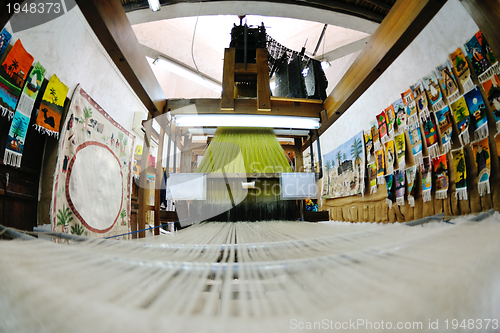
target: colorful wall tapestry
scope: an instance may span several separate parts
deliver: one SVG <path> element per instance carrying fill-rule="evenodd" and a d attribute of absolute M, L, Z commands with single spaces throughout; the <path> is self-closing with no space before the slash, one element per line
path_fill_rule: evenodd
<path fill-rule="evenodd" d="M 397 154 L 398 165 L 400 170 L 404 170 L 406 166 L 405 155 L 406 153 L 405 132 L 401 132 L 401 133 L 395 136 L 396 156 Z"/>
<path fill-rule="evenodd" d="M 488 43 L 480 30 L 475 35 L 470 38 L 464 45 L 472 64 L 472 66 L 478 76 L 479 81 L 482 82 L 493 75 L 498 74 L 499 66 L 496 58 L 493 54 L 492 50 Z"/>
<path fill-rule="evenodd" d="M 433 117 L 429 117 L 423 121 L 424 134 L 425 134 L 426 141 L 428 153 L 431 158 L 436 158 L 439 154 L 440 149 L 439 148 L 437 133 Z"/>
<path fill-rule="evenodd" d="M 473 128 L 475 135 L 475 139 L 483 139 L 489 135 L 487 120 L 486 109 L 481 93 L 477 86 L 465 94 L 464 96 L 468 109 L 470 113 L 471 125 Z"/>
<path fill-rule="evenodd" d="M 476 165 L 478 173 L 478 187 L 479 195 L 483 196 L 490 193 L 490 185 L 489 180 L 491 172 L 491 155 L 490 151 L 488 138 L 483 138 L 485 139 L 475 141 L 472 145 L 473 149 L 474 158 Z"/>
<path fill-rule="evenodd" d="M 0 108 L 2 111 L 2 116 L 8 116 L 9 120 L 13 118 L 18 100 L 21 94 L 21 91 L 34 59 L 24 48 L 20 40 L 17 41 L 7 55 L 4 61 L 0 67 Z"/>
<path fill-rule="evenodd" d="M 500 133 L 496 135 L 495 136 L 495 141 L 497 149 L 497 154 L 500 160 Z"/>
<path fill-rule="evenodd" d="M 406 129 L 407 122 L 407 118 L 406 109 L 404 104 L 402 98 L 399 99 L 393 103 L 393 108 L 396 115 L 396 122 L 397 130 L 401 132 Z"/>
<path fill-rule="evenodd" d="M 500 80 L 496 74 L 490 78 L 482 83 L 483 88 L 487 97 L 489 103 L 492 109 L 494 117 L 496 124 L 497 132 L 500 132 Z"/>
<path fill-rule="evenodd" d="M 424 86 L 422 81 L 418 81 L 417 83 L 411 86 L 415 100 L 416 100 L 417 110 L 418 114 L 421 119 L 425 119 L 426 118 L 430 115 L 429 110 L 429 106 L 428 101 L 427 94 L 425 91 Z"/>
<path fill-rule="evenodd" d="M 363 132 L 361 131 L 348 141 L 323 156 L 323 161 L 325 161 L 325 166 L 329 161 L 333 161 L 335 166 L 329 170 L 324 169 L 324 175 L 328 175 L 331 177 L 323 177 L 323 198 L 328 199 L 349 196 L 359 194 L 364 194 L 364 180 L 365 158 L 363 140 Z M 327 179 L 330 179 L 330 183 L 328 183 Z"/>
<path fill-rule="evenodd" d="M 35 127 L 38 132 L 59 138 L 60 123 L 66 97 L 69 89 L 65 84 L 60 81 L 58 77 L 54 74 L 49 81 L 43 96 L 36 121 Z M 84 121 L 86 126 L 91 115 L 87 114 L 84 114 L 85 119 Z"/>
<path fill-rule="evenodd" d="M 405 185 L 405 173 L 404 169 L 402 170 L 397 170 L 395 174 L 396 190 L 396 202 L 398 206 L 404 205 Z"/>
<path fill-rule="evenodd" d="M 130 216 L 132 169 L 132 160 L 135 137 L 112 119 L 81 87 L 77 86 L 74 93 L 62 131 L 58 154 L 51 205 L 52 230 L 92 237 L 103 237 L 121 235 L 130 231 Z M 128 239 L 129 235 L 120 237 L 120 239 Z"/>
<path fill-rule="evenodd" d="M 402 95 L 403 104 L 404 102 L 407 118 L 407 124 L 412 124 L 418 121 L 418 116 L 417 107 L 412 90 L 410 89 L 409 89 L 400 95 Z"/>
<path fill-rule="evenodd" d="M 388 205 L 390 210 L 392 208 L 392 204 L 394 199 L 393 187 L 394 181 L 394 175 L 392 174 L 387 174 L 389 175 L 385 175 L 385 180 L 387 191 L 387 195 L 386 202 Z"/>
<path fill-rule="evenodd" d="M 444 154 L 433 160 L 435 179 L 436 188 L 435 197 L 437 199 L 443 199 L 447 198 L 447 194 L 449 185 L 449 179 L 448 172 L 447 159 L 446 154 Z"/>
<path fill-rule="evenodd" d="M 376 151 L 375 152 L 377 168 L 377 183 L 379 184 L 383 184 L 385 179 L 384 177 L 385 175 L 385 156 L 384 149 L 380 149 Z"/>
<path fill-rule="evenodd" d="M 375 151 L 381 149 L 380 136 L 377 122 L 376 122 L 371 126 L 371 130 L 373 145 L 373 150 Z"/>
<path fill-rule="evenodd" d="M 463 87 L 464 91 L 468 91 L 473 88 L 474 84 L 471 78 L 470 71 L 468 64 L 464 55 L 461 49 L 457 47 L 457 50 L 449 55 L 449 58 L 458 76 L 458 80 Z"/>
<path fill-rule="evenodd" d="M 421 163 L 422 188 L 422 192 L 423 202 L 426 202 L 431 201 L 432 197 L 431 198 L 432 182 L 432 167 L 431 158 L 429 157 L 424 157 L 422 165 Z"/>
<path fill-rule="evenodd" d="M 7 144 L 4 155 L 4 163 L 19 168 L 21 163 L 25 139 L 29 124 L 34 104 L 44 79 L 46 70 L 38 63 L 36 63 L 29 75 L 27 84 L 25 85 L 18 104 L 16 110 L 9 132 Z"/>
<path fill-rule="evenodd" d="M 373 150 L 373 144 L 372 133 L 371 129 L 367 131 L 364 131 L 364 136 L 365 148 L 367 159 L 368 161 L 371 157 L 371 154 Z"/>
<path fill-rule="evenodd" d="M 468 200 L 467 191 L 467 179 L 466 164 L 464 152 L 463 147 L 458 149 L 452 150 L 453 164 L 454 168 L 455 180 L 456 191 L 455 195 L 458 200 Z"/>
<path fill-rule="evenodd" d="M 422 164 L 423 160 L 422 145 L 422 141 L 420 127 L 418 120 L 417 122 L 409 126 L 408 131 L 413 156 L 415 164 Z"/>
<path fill-rule="evenodd" d="M 388 135 L 392 140 L 394 133 L 395 129 L 396 117 L 393 107 L 392 103 L 389 107 L 384 110 L 386 118 Z"/>
<path fill-rule="evenodd" d="M 460 97 L 460 93 L 452 68 L 453 67 L 450 61 L 446 60 L 443 64 L 437 67 L 436 72 L 443 92 L 449 104 L 453 102 Z"/>
<path fill-rule="evenodd" d="M 376 162 L 372 162 L 367 165 L 368 177 L 370 189 L 370 194 L 378 193 L 377 192 L 377 166 Z"/>
<path fill-rule="evenodd" d="M 12 36 L 5 28 L 1 30 L 0 37 L 0 58 L 2 57 L 9 44 L 12 37 Z"/>
<path fill-rule="evenodd" d="M 418 165 L 414 165 L 409 167 L 406 169 L 406 182 L 408 185 L 408 195 L 407 197 L 410 207 L 414 207 L 415 206 L 414 195 L 414 185 L 416 176 L 417 166 Z"/>
<path fill-rule="evenodd" d="M 458 100 L 451 104 L 451 108 L 453 113 L 453 116 L 456 122 L 459 131 L 458 135 L 462 146 L 465 144 L 469 144 L 470 140 L 468 130 L 469 120 L 470 122 L 469 115 L 469 111 L 465 100 L 463 96 L 458 99 Z"/>
<path fill-rule="evenodd" d="M 390 140 L 385 143 L 386 161 L 385 160 L 386 166 L 386 174 L 392 174 L 394 171 L 394 164 L 396 160 L 396 156 L 394 140 Z"/>
<path fill-rule="evenodd" d="M 451 112 L 448 106 L 440 110 L 435 112 L 437 123 L 441 134 L 442 146 L 442 153 L 447 153 L 451 148 L 452 126 L 452 117 Z"/>
<path fill-rule="evenodd" d="M 429 100 L 431 106 L 433 110 L 437 110 L 442 108 L 446 105 L 443 99 L 441 91 L 439 85 L 439 81 L 435 72 L 436 71 L 432 71 L 423 78 L 424 87 L 427 93 Z"/>
<path fill-rule="evenodd" d="M 388 134 L 388 128 L 386 120 L 385 112 L 384 111 L 377 115 L 377 119 L 379 130 L 379 136 L 381 143 L 384 143 L 389 139 Z"/>

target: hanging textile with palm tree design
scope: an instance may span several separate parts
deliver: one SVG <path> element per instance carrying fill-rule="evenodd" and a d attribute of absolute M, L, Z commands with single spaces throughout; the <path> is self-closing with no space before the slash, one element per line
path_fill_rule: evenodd
<path fill-rule="evenodd" d="M 65 84 L 60 81 L 58 77 L 54 74 L 49 81 L 43 96 L 36 121 L 35 127 L 40 133 L 59 138 L 60 123 L 65 101 L 69 89 Z"/>

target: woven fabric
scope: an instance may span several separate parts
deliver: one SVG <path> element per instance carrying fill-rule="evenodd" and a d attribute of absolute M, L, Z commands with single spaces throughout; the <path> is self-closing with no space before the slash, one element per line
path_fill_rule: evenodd
<path fill-rule="evenodd" d="M 439 84 L 439 80 L 437 76 L 435 71 L 431 71 L 430 73 L 426 75 L 423 79 L 424 87 L 427 93 L 429 100 L 431 106 L 433 110 L 439 109 L 445 106 L 445 105 Z"/>
<path fill-rule="evenodd" d="M 394 164 L 396 161 L 396 156 L 395 145 L 394 140 L 390 140 L 385 143 L 386 163 L 386 174 L 392 174 L 394 171 Z"/>
<path fill-rule="evenodd" d="M 368 160 L 369 160 L 373 151 L 373 144 L 372 133 L 371 129 L 367 131 L 364 131 L 364 138 L 366 155 Z"/>
<path fill-rule="evenodd" d="M 490 185 L 489 181 L 491 172 L 491 154 L 489 144 L 488 137 L 484 138 L 484 139 L 473 142 L 473 155 L 474 159 L 477 169 L 478 187 L 479 195 L 483 196 L 490 193 Z"/>
<path fill-rule="evenodd" d="M 395 140 L 396 152 L 398 166 L 400 170 L 404 170 L 406 166 L 405 156 L 406 154 L 406 147 L 405 132 L 401 132 L 401 133 L 395 136 Z"/>
<path fill-rule="evenodd" d="M 469 137 L 468 128 L 470 120 L 469 117 L 469 111 L 465 100 L 463 96 L 458 99 L 458 100 L 451 104 L 451 109 L 456 123 L 458 128 L 458 132 L 459 139 L 462 145 L 469 143 Z"/>
<path fill-rule="evenodd" d="M 434 117 L 430 117 L 423 121 L 423 126 L 427 147 L 427 149 L 429 154 L 432 158 L 436 158 L 439 153 L 439 147 L 436 127 L 434 121 Z"/>
<path fill-rule="evenodd" d="M 59 138 L 60 124 L 65 100 L 69 89 L 65 84 L 60 81 L 58 77 L 54 74 L 49 81 L 43 96 L 36 121 L 35 127 L 40 133 Z"/>
<path fill-rule="evenodd" d="M 408 89 L 408 90 L 401 94 L 406 113 L 407 119 L 407 125 L 412 124 L 418 121 L 418 115 L 416 101 L 415 101 L 413 93 L 411 89 Z"/>
<path fill-rule="evenodd" d="M 422 192 L 423 202 L 427 202 L 431 200 L 432 180 L 432 167 L 431 158 L 429 157 L 425 157 L 422 164 L 421 165 L 422 187 Z"/>
<path fill-rule="evenodd" d="M 470 115 L 471 126 L 474 131 L 475 135 L 475 139 L 483 139 L 489 135 L 486 111 L 486 107 L 484 102 L 480 91 L 477 86 L 465 94 L 464 96 Z"/>
<path fill-rule="evenodd" d="M 404 169 L 402 170 L 398 170 L 395 172 L 396 192 L 396 201 L 398 205 L 404 205 L 405 187 L 405 171 Z"/>
<path fill-rule="evenodd" d="M 382 112 L 376 116 L 377 119 L 379 131 L 379 137 L 382 143 L 384 143 L 389 139 L 388 136 L 388 126 L 387 124 L 385 112 Z"/>
<path fill-rule="evenodd" d="M 374 122 L 371 127 L 371 131 L 373 146 L 373 151 L 375 151 L 381 148 L 380 137 L 378 126 L 379 125 L 375 122 Z"/>
<path fill-rule="evenodd" d="M 500 80 L 497 75 L 494 75 L 482 83 L 482 86 L 485 92 L 486 97 L 493 112 L 494 119 L 496 124 L 497 132 L 500 132 Z"/>
<path fill-rule="evenodd" d="M 450 61 L 446 60 L 445 62 L 436 68 L 436 73 L 443 93 L 449 103 L 454 101 L 460 97 L 459 89 L 457 83 L 456 79 L 453 73 L 452 65 Z"/>
<path fill-rule="evenodd" d="M 83 234 L 92 237 L 102 237 L 119 235 L 130 232 L 130 216 L 132 169 L 132 158 L 135 136 L 118 124 L 78 85 L 74 93 L 59 142 L 58 158 L 55 174 L 51 210 L 52 230 L 79 235 Z"/>
<path fill-rule="evenodd" d="M 367 167 L 369 184 L 370 188 L 370 194 L 376 193 L 377 187 L 377 163 L 375 162 L 370 162 L 372 163 L 368 163 Z"/>
<path fill-rule="evenodd" d="M 384 110 L 385 116 L 386 116 L 387 128 L 388 134 L 390 138 L 393 138 L 394 132 L 395 131 L 396 117 L 394 109 L 392 104 Z"/>
<path fill-rule="evenodd" d="M 22 89 L 34 59 L 24 48 L 20 40 L 17 40 L 13 47 L 8 53 L 4 61 L 0 67 L 0 108 L 2 116 L 6 116 L 11 120 L 14 116 L 16 106 L 21 95 Z"/>
<path fill-rule="evenodd" d="M 458 77 L 458 80 L 463 87 L 464 91 L 468 91 L 472 88 L 474 84 L 471 78 L 470 68 L 464 55 L 461 49 L 457 48 L 454 52 L 449 55 L 449 58 Z"/>
<path fill-rule="evenodd" d="M 489 44 L 486 39 L 480 30 L 475 35 L 470 38 L 464 45 L 467 52 L 473 68 L 477 75 L 480 82 L 482 82 L 492 76 L 499 73 L 500 68 L 496 58 Z"/>
<path fill-rule="evenodd" d="M 9 44 L 12 37 L 12 36 L 5 28 L 1 30 L 0 37 L 0 57 L 2 57 Z"/>
<path fill-rule="evenodd" d="M 393 189 L 394 183 L 394 175 L 392 174 L 387 174 L 389 175 L 385 175 L 385 180 L 387 192 L 387 196 L 386 201 L 389 206 L 389 208 L 392 208 L 392 203 L 394 200 L 394 193 Z"/>
<path fill-rule="evenodd" d="M 449 107 L 447 106 L 442 109 L 435 112 L 438 127 L 441 135 L 442 153 L 447 153 L 451 148 L 451 140 L 453 128 L 452 125 L 452 115 Z"/>
<path fill-rule="evenodd" d="M 449 185 L 448 167 L 446 154 L 444 154 L 433 160 L 433 169 L 435 177 L 436 193 L 436 199 L 443 199 L 447 198 L 447 193 Z"/>
<path fill-rule="evenodd" d="M 37 62 L 28 76 L 27 84 L 25 85 L 18 104 L 16 110 L 9 132 L 7 144 L 4 156 L 4 163 L 16 167 L 20 167 L 21 163 L 25 140 L 34 104 L 44 79 L 46 70 Z"/>
<path fill-rule="evenodd" d="M 399 98 L 398 100 L 393 103 L 393 107 L 396 117 L 396 124 L 397 130 L 401 132 L 405 129 L 406 129 L 407 123 L 407 118 L 406 109 L 404 104 L 402 98 Z"/>
<path fill-rule="evenodd" d="M 409 167 L 405 170 L 406 176 L 406 181 L 408 188 L 408 201 L 411 207 L 415 206 L 414 205 L 414 186 L 416 177 L 417 165 L 414 165 Z"/>
<path fill-rule="evenodd" d="M 383 181 L 385 173 L 385 157 L 384 150 L 382 149 L 378 149 L 380 150 L 375 151 L 376 160 L 377 170 L 377 180 L 381 181 L 380 182 L 380 183 Z"/>
<path fill-rule="evenodd" d="M 467 200 L 467 174 L 465 156 L 463 148 L 459 148 L 451 151 L 452 152 L 455 180 L 456 196 L 458 200 Z"/>
<path fill-rule="evenodd" d="M 416 164 L 421 164 L 422 162 L 423 155 L 422 154 L 422 140 L 420 126 L 418 120 L 416 123 L 409 126 L 408 131 L 409 136 L 410 140 L 411 149 L 414 160 Z"/>
<path fill-rule="evenodd" d="M 423 82 L 422 81 L 418 81 L 418 82 L 411 86 L 411 88 L 413 92 L 414 97 L 416 101 L 418 115 L 420 119 L 424 119 L 428 117 L 430 113 L 429 112 L 429 103 L 426 91 L 425 91 Z"/>

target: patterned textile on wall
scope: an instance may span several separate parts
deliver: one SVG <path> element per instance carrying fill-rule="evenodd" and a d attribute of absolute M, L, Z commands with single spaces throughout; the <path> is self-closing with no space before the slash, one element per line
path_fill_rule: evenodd
<path fill-rule="evenodd" d="M 402 131 L 406 129 L 407 123 L 407 119 L 406 108 L 401 97 L 398 100 L 393 103 L 393 108 L 396 115 L 396 124 L 398 131 L 402 132 Z"/>
<path fill-rule="evenodd" d="M 433 160 L 434 171 L 435 177 L 436 190 L 435 197 L 437 199 L 446 199 L 449 185 L 448 167 L 446 154 L 444 154 Z"/>
<path fill-rule="evenodd" d="M 451 104 L 451 108 L 453 113 L 453 116 L 456 122 L 459 131 L 458 135 L 462 146 L 466 144 L 469 144 L 470 140 L 468 131 L 469 121 L 470 123 L 469 115 L 469 111 L 465 100 L 463 96 L 458 99 L 458 100 Z"/>
<path fill-rule="evenodd" d="M 446 105 L 443 98 L 439 84 L 439 81 L 435 72 L 436 71 L 432 71 L 423 78 L 424 87 L 427 93 L 432 110 L 437 110 L 442 108 Z"/>
<path fill-rule="evenodd" d="M 24 147 L 25 139 L 31 117 L 31 114 L 42 83 L 45 77 L 46 70 L 37 62 L 34 66 L 28 78 L 27 84 L 25 84 L 19 100 L 13 120 L 10 129 L 7 144 L 4 155 L 4 163 L 19 168 L 21 165 L 22 156 Z"/>
<path fill-rule="evenodd" d="M 494 119 L 496 123 L 497 132 L 500 132 L 500 80 L 496 74 L 490 78 L 482 83 L 482 85 L 489 103 L 493 111 Z"/>
<path fill-rule="evenodd" d="M 376 162 L 377 166 L 377 183 L 379 184 L 383 184 L 385 180 L 384 175 L 385 177 L 385 156 L 384 149 L 380 149 L 375 151 Z"/>
<path fill-rule="evenodd" d="M 423 164 L 421 165 L 422 187 L 422 192 L 423 202 L 426 202 L 431 201 L 432 197 L 431 198 L 432 182 L 432 167 L 431 158 L 426 156 L 423 160 Z"/>
<path fill-rule="evenodd" d="M 491 172 L 491 153 L 490 151 L 488 137 L 484 138 L 484 139 L 473 142 L 473 154 L 474 160 L 477 168 L 478 176 L 478 190 L 480 197 L 490 193 L 490 185 L 489 180 Z"/>
<path fill-rule="evenodd" d="M 404 103 L 407 117 L 407 124 L 409 125 L 414 123 L 419 120 L 418 119 L 418 115 L 416 101 L 415 101 L 413 93 L 411 89 L 408 89 L 408 90 L 401 94 L 403 102 Z"/>
<path fill-rule="evenodd" d="M 1 30 L 0 37 L 0 57 L 2 57 L 6 49 L 9 44 L 12 37 L 12 36 L 5 28 Z"/>
<path fill-rule="evenodd" d="M 367 131 L 364 131 L 364 136 L 365 148 L 367 159 L 368 160 L 370 160 L 371 156 L 371 154 L 373 151 L 373 144 L 372 133 L 371 129 Z"/>
<path fill-rule="evenodd" d="M 417 166 L 418 165 L 414 165 L 409 167 L 406 169 L 406 182 L 408 185 L 408 195 L 407 197 L 410 207 L 414 207 L 415 206 L 414 195 L 414 185 L 416 176 Z"/>
<path fill-rule="evenodd" d="M 396 154 L 394 140 L 390 140 L 385 143 L 386 161 L 386 174 L 392 174 L 394 171 L 394 164 L 396 161 Z"/>
<path fill-rule="evenodd" d="M 395 138 L 396 153 L 398 162 L 398 166 L 400 170 L 404 170 L 406 166 L 405 156 L 406 152 L 405 132 L 401 132 L 401 133 L 396 135 Z"/>
<path fill-rule="evenodd" d="M 470 38 L 464 45 L 465 48 L 468 54 L 468 56 L 477 75 L 480 82 L 482 82 L 486 80 L 492 76 L 499 73 L 499 63 L 494 55 L 490 46 L 484 37 L 481 31 L 478 31 L 475 35 Z"/>
<path fill-rule="evenodd" d="M 458 149 L 452 150 L 453 163 L 455 178 L 455 183 L 456 191 L 455 195 L 458 200 L 468 200 L 467 191 L 467 177 L 466 164 L 464 152 L 463 147 Z"/>
<path fill-rule="evenodd" d="M 387 174 L 389 175 L 385 175 L 385 180 L 387 191 L 387 195 L 386 202 L 388 205 L 390 210 L 392 207 L 392 205 L 394 197 L 393 189 L 394 179 L 394 175 L 392 174 Z"/>
<path fill-rule="evenodd" d="M 60 81 L 58 77 L 54 74 L 49 81 L 43 96 L 36 121 L 35 127 L 38 132 L 59 138 L 60 123 L 66 97 L 69 89 L 65 84 Z M 90 117 L 88 114 L 84 114 L 85 123 L 87 123 Z"/>
<path fill-rule="evenodd" d="M 404 169 L 402 170 L 397 170 L 394 175 L 396 184 L 396 202 L 398 206 L 404 205 L 405 185 L 405 173 Z"/>
<path fill-rule="evenodd" d="M 447 106 L 440 110 L 435 112 L 436 119 L 441 135 L 442 144 L 442 148 L 441 153 L 447 153 L 451 148 L 451 140 L 453 128 L 452 125 L 452 115 L 449 107 Z"/>
<path fill-rule="evenodd" d="M 465 57 L 461 49 L 457 47 L 457 50 L 449 55 L 449 58 L 458 76 L 458 80 L 462 86 L 464 91 L 468 91 L 473 88 L 474 84 L 471 77 L 470 73 L 470 69 L 467 62 Z"/>
<path fill-rule="evenodd" d="M 371 132 L 373 144 L 373 150 L 375 151 L 381 149 L 380 136 L 377 122 L 376 121 L 372 124 L 371 128 Z"/>
<path fill-rule="evenodd" d="M 438 155 L 440 150 L 438 140 L 436 128 L 433 117 L 431 116 L 424 120 L 422 125 L 423 125 L 425 137 L 426 139 L 427 149 L 429 154 L 431 158 L 437 158 Z"/>
<path fill-rule="evenodd" d="M 415 164 L 422 164 L 423 162 L 422 144 L 422 140 L 419 122 L 417 120 L 417 122 L 413 124 L 408 127 L 408 132 L 410 140 L 410 143 L 414 160 Z"/>
<path fill-rule="evenodd" d="M 63 128 L 58 153 L 58 159 L 55 174 L 51 210 L 52 230 L 92 237 L 104 237 L 124 234 L 130 232 L 130 224 L 132 165 L 132 158 L 135 137 L 112 119 L 81 87 L 77 85 Z"/>
<path fill-rule="evenodd" d="M 396 117 L 394 109 L 392 103 L 391 105 L 384 110 L 384 111 L 386 118 L 388 135 L 390 139 L 392 139 L 394 135 L 396 121 Z"/>
<path fill-rule="evenodd" d="M 415 98 L 417 107 L 418 116 L 422 119 L 428 118 L 430 114 L 429 109 L 429 104 L 427 94 L 425 91 L 424 86 L 422 81 L 418 81 L 418 82 L 411 86 L 411 89 Z"/>
<path fill-rule="evenodd" d="M 381 143 L 383 143 L 387 142 L 388 139 L 389 141 L 388 131 L 388 127 L 386 119 L 385 113 L 384 111 L 382 112 L 376 116 L 377 118 L 378 125 L 379 131 L 379 136 Z"/>
<path fill-rule="evenodd" d="M 25 81 L 34 59 L 24 48 L 20 40 L 17 41 L 7 55 L 4 61 L 0 67 L 0 108 L 2 112 L 2 116 L 8 116 L 9 121 L 13 118 L 20 95 Z"/>
<path fill-rule="evenodd" d="M 456 79 L 453 73 L 452 65 L 450 61 L 446 60 L 444 63 L 436 68 L 436 72 L 443 92 L 449 104 L 453 102 L 460 97 L 460 94 L 458 86 L 456 82 Z"/>
<path fill-rule="evenodd" d="M 496 135 L 495 136 L 495 141 L 497 149 L 497 154 L 500 160 L 500 133 Z"/>
<path fill-rule="evenodd" d="M 364 180 L 365 160 L 363 130 L 348 141 L 323 156 L 323 160 L 326 166 L 332 160 L 335 166 L 328 171 L 324 166 L 324 175 L 329 175 L 329 177 L 323 177 L 323 188 L 328 188 L 323 198 L 328 199 L 333 198 L 344 197 L 359 194 L 364 194 Z M 324 183 L 329 181 L 331 183 Z"/>
<path fill-rule="evenodd" d="M 368 163 L 367 167 L 369 184 L 370 188 L 370 194 L 378 193 L 377 192 L 377 164 L 374 160 L 374 162 Z"/>
<path fill-rule="evenodd" d="M 471 124 L 473 128 L 475 135 L 475 140 L 486 138 L 489 134 L 488 126 L 487 122 L 486 107 L 484 102 L 480 91 L 477 86 L 468 92 L 464 96 L 465 100 L 470 113 Z"/>

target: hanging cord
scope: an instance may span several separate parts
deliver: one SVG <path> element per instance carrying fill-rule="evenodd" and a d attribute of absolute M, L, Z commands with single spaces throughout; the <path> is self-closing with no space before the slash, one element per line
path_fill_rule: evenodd
<path fill-rule="evenodd" d="M 200 5 L 198 15 L 197 15 L 193 33 L 192 41 L 191 46 L 191 52 L 192 60 L 194 64 L 196 70 L 198 74 L 203 80 L 208 88 L 211 89 L 210 86 L 203 75 L 201 73 L 199 69 L 195 60 L 194 53 L 194 44 L 197 27 L 198 22 L 202 7 L 203 2 L 201 1 L 200 0 Z"/>

